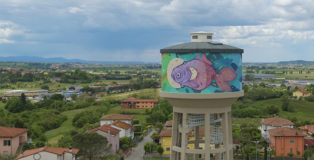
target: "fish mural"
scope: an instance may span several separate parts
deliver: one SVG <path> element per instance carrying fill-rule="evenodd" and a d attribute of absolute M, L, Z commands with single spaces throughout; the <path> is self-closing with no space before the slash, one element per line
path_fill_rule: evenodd
<path fill-rule="evenodd" d="M 217 73 L 216 72 L 214 68 L 212 67 L 213 63 L 209 60 L 207 58 L 205 54 L 204 53 L 201 59 L 199 55 L 192 60 L 190 61 L 185 61 L 180 65 L 174 68 L 173 67 L 172 73 L 170 67 L 168 71 L 170 71 L 172 75 L 168 77 L 168 80 L 172 82 L 172 84 L 178 83 L 180 85 L 173 85 L 174 87 L 178 87 L 182 88 L 186 86 L 191 88 L 195 90 L 202 90 L 206 88 L 210 85 L 211 85 L 212 81 L 215 80 L 219 88 L 223 91 L 232 91 L 231 86 L 226 82 L 233 81 L 237 75 L 235 73 L 233 69 L 227 68 L 226 67 L 222 69 Z M 179 61 L 181 60 L 175 59 L 172 61 Z"/>
<path fill-rule="evenodd" d="M 242 80 L 242 71 L 241 62 L 241 58 L 236 55 L 230 55 L 203 53 L 201 54 L 191 54 L 196 56 L 189 55 L 177 56 L 169 56 L 172 54 L 165 54 L 163 61 L 163 68 L 166 67 L 166 72 L 164 69 L 163 74 L 166 74 L 163 81 L 167 81 L 162 84 L 162 91 L 193 93 L 207 93 L 226 92 L 230 92 L 239 91 L 242 86 L 241 82 Z M 208 58 L 214 59 L 212 61 Z"/>

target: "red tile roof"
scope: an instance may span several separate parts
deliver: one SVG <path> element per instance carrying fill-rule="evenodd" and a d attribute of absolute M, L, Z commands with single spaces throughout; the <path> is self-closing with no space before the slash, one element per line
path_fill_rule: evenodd
<path fill-rule="evenodd" d="M 310 133 L 314 134 L 314 125 L 305 125 L 307 126 L 303 126 L 299 127 L 300 129 L 306 131 L 306 132 L 310 132 Z"/>
<path fill-rule="evenodd" d="M 171 137 L 172 135 L 172 129 L 171 128 L 169 129 L 163 129 L 160 133 L 160 137 Z"/>
<path fill-rule="evenodd" d="M 278 117 L 272 117 L 274 118 L 269 118 L 262 120 L 261 119 L 261 124 L 262 124 L 275 127 L 280 127 L 286 125 L 294 125 L 294 123 L 287 119 L 285 119 Z"/>
<path fill-rule="evenodd" d="M 111 135 L 115 135 L 119 134 L 120 130 L 119 130 L 115 128 L 111 127 L 111 125 L 103 125 L 103 126 L 89 130 L 88 129 L 87 133 L 92 133 L 97 131 L 98 130 L 102 131 L 106 133 L 109 133 L 109 130 Z"/>
<path fill-rule="evenodd" d="M 3 138 L 12 138 L 20 135 L 27 132 L 28 131 L 27 129 L 19 128 L 12 128 L 0 126 L 0 137 Z"/>
<path fill-rule="evenodd" d="M 132 115 L 128 115 L 116 114 L 112 114 L 110 115 L 106 115 L 100 118 L 100 120 L 132 120 L 133 118 L 133 116 Z"/>
<path fill-rule="evenodd" d="M 173 120 L 170 120 L 166 122 L 166 127 L 172 127 Z"/>
<path fill-rule="evenodd" d="M 284 137 L 291 137 L 289 136 L 296 137 L 294 136 L 300 137 L 300 136 L 304 137 L 305 135 L 303 133 L 296 129 L 284 127 L 283 128 L 279 128 L 271 129 L 269 131 L 270 136 L 273 136 L 278 137 L 278 136 L 282 137 L 286 136 Z"/>
<path fill-rule="evenodd" d="M 133 97 L 131 97 L 122 101 L 123 102 L 152 102 L 157 103 L 158 101 L 158 99 L 137 99 Z"/>
<path fill-rule="evenodd" d="M 41 147 L 43 148 L 38 148 L 24 151 L 22 155 L 18 156 L 17 159 L 20 159 L 28 156 L 33 155 L 37 153 L 43 152 L 47 152 L 55 154 L 60 155 L 64 154 L 65 152 L 74 154 L 75 156 L 79 151 L 79 149 L 72 149 L 72 151 L 71 153 L 69 148 L 65 148 L 51 147 Z"/>
<path fill-rule="evenodd" d="M 118 121 L 115 122 L 111 125 L 113 125 L 123 129 L 128 130 L 130 128 L 132 128 L 132 125 L 129 124 L 124 122 Z"/>

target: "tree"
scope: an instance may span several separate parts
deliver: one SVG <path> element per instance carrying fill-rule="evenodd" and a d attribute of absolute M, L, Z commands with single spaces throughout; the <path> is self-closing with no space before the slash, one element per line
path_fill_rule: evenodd
<path fill-rule="evenodd" d="M 41 85 L 41 89 L 48 90 L 49 90 L 49 86 L 47 85 L 43 85 L 42 87 Z"/>
<path fill-rule="evenodd" d="M 151 137 L 155 143 L 158 143 L 159 141 L 160 135 L 157 133 L 153 133 Z"/>
<path fill-rule="evenodd" d="M 270 114 L 275 114 L 279 113 L 279 108 L 278 108 L 273 105 L 271 106 L 267 106 L 266 109 L 267 113 Z"/>
<path fill-rule="evenodd" d="M 63 95 L 59 94 L 54 94 L 49 98 L 52 100 L 56 100 L 63 101 L 64 97 Z"/>
<path fill-rule="evenodd" d="M 24 94 L 22 94 L 20 98 L 14 97 L 9 99 L 6 105 L 5 104 L 5 109 L 6 109 L 11 112 L 16 113 L 22 112 L 23 111 L 32 109 L 34 107 L 32 103 L 28 100 L 26 100 L 26 98 Z"/>
<path fill-rule="evenodd" d="M 120 143 L 119 144 L 121 149 L 125 151 L 126 150 L 134 146 L 134 142 L 133 142 L 132 138 L 128 137 L 124 137 L 120 138 Z"/>
<path fill-rule="evenodd" d="M 26 97 L 24 93 L 22 93 L 20 98 L 21 102 L 25 107 L 26 104 Z"/>
<path fill-rule="evenodd" d="M 73 141 L 71 136 L 64 136 L 60 139 L 59 139 L 58 143 L 58 147 L 61 147 L 68 148 L 68 147 L 73 145 Z"/>
<path fill-rule="evenodd" d="M 71 97 L 72 100 L 77 100 L 77 95 L 76 94 L 72 94 Z"/>
<path fill-rule="evenodd" d="M 96 133 L 84 133 L 82 134 L 77 134 L 77 135 L 73 137 L 73 146 L 74 148 L 78 148 L 80 150 L 79 155 L 80 155 L 89 160 L 93 160 L 97 159 L 102 155 L 104 154 L 107 149 L 108 151 L 107 143 L 108 143 L 106 138 Z"/>
<path fill-rule="evenodd" d="M 284 96 L 281 98 L 282 104 L 282 110 L 285 111 L 292 111 L 292 105 L 290 108 L 290 101 L 288 97 L 289 96 Z"/>
<path fill-rule="evenodd" d="M 155 143 L 149 142 L 145 144 L 144 147 L 145 155 L 147 153 L 151 153 L 156 150 L 157 145 Z"/>
<path fill-rule="evenodd" d="M 250 74 L 246 74 L 245 76 L 245 80 L 248 81 L 253 81 L 254 79 L 254 75 Z"/>
<path fill-rule="evenodd" d="M 310 159 L 312 156 L 312 151 L 310 149 L 306 149 L 308 150 L 305 150 L 303 156 L 305 159 L 306 160 L 310 160 Z"/>
<path fill-rule="evenodd" d="M 6 109 L 11 112 L 16 113 L 20 112 L 24 110 L 23 105 L 19 99 L 15 97 L 11 98 L 10 98 L 7 103 L 6 102 L 5 109 Z"/>
<path fill-rule="evenodd" d="M 253 125 L 255 124 L 244 124 L 240 126 L 240 139 L 241 151 L 244 156 L 246 160 L 248 160 L 250 159 L 250 155 L 254 154 L 256 150 L 256 146 L 254 142 L 252 141 L 261 141 L 261 134 L 260 130 L 256 128 L 257 127 Z M 258 147 L 260 147 L 259 145 Z"/>
<path fill-rule="evenodd" d="M 164 150 L 162 146 L 158 146 L 157 148 L 157 152 L 161 155 L 160 156 L 163 154 Z"/>

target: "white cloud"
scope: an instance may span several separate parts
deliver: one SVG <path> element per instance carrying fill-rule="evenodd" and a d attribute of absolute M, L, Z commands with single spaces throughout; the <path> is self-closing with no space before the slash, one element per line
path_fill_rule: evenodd
<path fill-rule="evenodd" d="M 79 12 L 80 12 L 84 11 L 80 8 L 76 7 L 69 7 L 69 12 L 75 14 Z"/>
<path fill-rule="evenodd" d="M 17 25 L 11 22 L 7 21 L 0 21 L 0 44 L 3 43 L 15 43 L 15 41 L 14 40 L 10 40 L 10 36 L 11 37 L 15 35 L 19 35 L 23 33 L 18 27 Z"/>
<path fill-rule="evenodd" d="M 138 33 L 142 28 L 144 32 L 138 34 L 150 34 L 146 32 L 156 29 L 169 30 L 173 29 L 176 35 L 190 32 L 203 30 L 215 33 L 214 39 L 232 45 L 260 47 L 267 45 L 273 47 L 275 51 L 268 51 L 273 53 L 286 52 L 282 47 L 285 45 L 285 41 L 296 43 L 304 41 L 314 41 L 314 0 L 201 0 L 194 1 L 188 0 L 119 0 L 78 0 L 58 1 L 14 0 L 10 1 L 4 0 L 0 0 L 0 18 L 3 19 L 2 15 L 6 15 L 8 20 L 21 20 L 14 23 L 21 25 L 28 25 L 25 27 L 33 32 L 23 35 L 26 39 L 32 41 L 48 39 L 52 37 L 56 39 L 55 32 L 61 33 L 75 30 L 79 32 L 84 31 L 93 31 L 94 29 L 98 32 L 107 33 L 113 31 L 125 30 L 135 29 Z M 0 21 L 0 43 L 14 43 L 13 35 L 24 34 L 16 24 L 3 26 Z M 125 57 L 139 54 L 132 49 L 133 48 L 120 50 L 119 47 L 113 56 L 117 55 L 125 58 L 132 59 L 132 57 Z M 143 54 L 150 51 L 144 51 L 140 54 L 150 60 L 149 54 Z M 181 39 L 172 42 L 173 38 L 168 43 L 175 43 L 183 40 Z M 160 34 L 160 37 L 152 37 L 157 39 L 163 36 L 168 36 Z M 150 47 L 146 45 L 143 50 Z M 99 53 L 104 54 L 100 51 L 96 52 Z"/>

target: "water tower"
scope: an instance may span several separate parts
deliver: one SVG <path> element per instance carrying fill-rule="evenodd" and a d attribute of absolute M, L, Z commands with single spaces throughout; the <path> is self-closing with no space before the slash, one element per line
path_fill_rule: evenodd
<path fill-rule="evenodd" d="M 232 126 L 231 117 L 231 106 L 239 97 L 243 96 L 242 85 L 242 57 L 243 49 L 212 41 L 213 33 L 195 32 L 191 34 L 191 42 L 176 45 L 164 48 L 160 50 L 162 57 L 162 89 L 159 96 L 166 98 L 173 106 L 174 113 L 173 114 L 171 160 L 203 159 L 208 160 L 233 160 L 233 154 Z"/>

